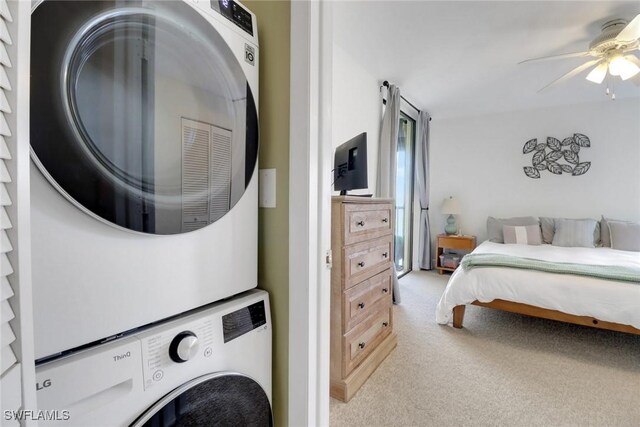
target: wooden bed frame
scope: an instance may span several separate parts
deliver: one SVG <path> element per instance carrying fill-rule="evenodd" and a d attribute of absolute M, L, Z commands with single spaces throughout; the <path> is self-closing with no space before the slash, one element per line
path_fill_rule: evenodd
<path fill-rule="evenodd" d="M 488 303 L 483 303 L 476 300 L 470 304 L 478 306 L 491 308 L 509 312 L 558 321 L 596 328 L 640 335 L 640 330 L 629 325 L 625 325 L 617 323 L 602 321 L 593 317 L 573 315 L 554 310 L 547 309 L 525 304 L 496 299 Z M 466 305 L 459 305 L 453 308 L 453 327 L 461 329 L 462 327 Z"/>

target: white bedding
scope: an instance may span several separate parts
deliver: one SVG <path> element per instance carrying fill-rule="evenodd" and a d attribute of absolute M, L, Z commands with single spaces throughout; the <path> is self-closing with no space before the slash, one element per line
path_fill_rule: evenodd
<path fill-rule="evenodd" d="M 436 310 L 437 323 L 446 324 L 452 321 L 452 310 L 456 305 L 468 304 L 474 301 L 487 302 L 498 299 L 522 303 L 575 315 L 590 316 L 601 320 L 633 326 L 640 329 L 640 283 L 635 283 L 607 280 L 587 277 L 501 267 L 484 267 L 465 270 L 458 268 L 450 278 Z M 616 265 L 640 269 L 640 252 L 621 251 L 608 248 L 569 248 L 546 245 L 534 246 L 496 243 L 485 241 L 475 249 L 473 253 L 492 253 L 538 259 L 555 262 L 565 262 L 598 265 Z"/>

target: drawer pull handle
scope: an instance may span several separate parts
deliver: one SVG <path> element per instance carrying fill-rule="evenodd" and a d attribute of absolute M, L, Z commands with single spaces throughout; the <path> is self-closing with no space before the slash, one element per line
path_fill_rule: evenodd
<path fill-rule="evenodd" d="M 358 305 L 358 306 L 360 309 L 364 309 L 365 305 L 365 303 L 364 302 L 360 302 Z"/>
<path fill-rule="evenodd" d="M 356 226 L 361 226 L 362 228 L 365 224 L 366 223 L 362 220 L 356 222 Z"/>
<path fill-rule="evenodd" d="M 383 254 L 382 252 L 382 257 L 385 258 L 389 257 L 388 256 L 388 252 L 384 252 Z"/>
<path fill-rule="evenodd" d="M 362 268 L 363 266 L 364 268 L 365 264 L 362 260 L 362 262 L 359 262 L 357 265 Z"/>
<path fill-rule="evenodd" d="M 383 218 L 382 221 L 384 223 L 388 223 L 388 218 Z"/>
<path fill-rule="evenodd" d="M 384 293 L 388 293 L 388 288 L 383 288 L 382 291 Z"/>
<path fill-rule="evenodd" d="M 366 345 L 366 343 L 364 342 L 360 342 L 358 345 L 358 346 L 360 349 L 364 349 Z"/>
<path fill-rule="evenodd" d="M 382 323 L 383 327 L 387 327 L 389 324 L 389 323 L 385 321 L 385 322 Z"/>

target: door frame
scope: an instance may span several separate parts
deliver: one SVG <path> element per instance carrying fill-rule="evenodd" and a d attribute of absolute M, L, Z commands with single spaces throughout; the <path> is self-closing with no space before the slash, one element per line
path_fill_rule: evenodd
<path fill-rule="evenodd" d="M 403 114 L 411 120 L 413 121 L 413 138 L 411 150 L 411 159 L 412 167 L 410 181 L 410 200 L 411 200 L 409 209 L 410 215 L 410 234 L 404 238 L 409 238 L 410 257 L 407 258 L 410 265 L 409 270 L 399 275 L 398 278 L 399 279 L 412 272 L 414 263 L 415 253 L 414 240 L 416 220 L 415 217 L 415 200 L 416 196 L 415 189 L 415 181 L 416 177 L 415 172 L 415 155 L 417 139 L 417 129 L 418 115 L 413 107 L 405 101 L 401 99 L 400 116 L 401 120 Z"/>
<path fill-rule="evenodd" d="M 329 424 L 330 260 L 331 149 L 332 36 L 332 2 L 305 2 L 292 1 L 291 6 L 291 70 L 290 106 L 289 253 L 289 345 L 288 386 L 288 425 L 324 426 Z"/>

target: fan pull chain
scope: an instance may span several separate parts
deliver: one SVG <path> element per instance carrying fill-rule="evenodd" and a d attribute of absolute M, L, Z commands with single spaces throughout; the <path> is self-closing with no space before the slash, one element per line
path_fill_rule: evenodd
<path fill-rule="evenodd" d="M 611 100 L 615 100 L 616 99 L 615 90 L 615 81 L 610 75 L 606 75 L 606 88 L 605 93 Z"/>
<path fill-rule="evenodd" d="M 616 97 L 615 92 L 615 80 L 611 79 L 611 87 L 612 85 L 611 92 L 611 100 L 615 101 Z"/>

